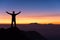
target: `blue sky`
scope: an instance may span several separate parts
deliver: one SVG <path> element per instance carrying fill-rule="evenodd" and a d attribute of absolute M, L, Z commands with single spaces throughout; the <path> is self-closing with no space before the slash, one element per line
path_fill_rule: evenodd
<path fill-rule="evenodd" d="M 27 11 L 29 16 L 31 12 L 34 14 L 38 13 L 38 15 L 37 16 L 42 14 L 43 16 L 43 14 L 46 15 L 57 15 L 55 14 L 59 15 L 60 13 L 60 1 L 58 0 L 0 0 L 0 12 L 5 12 L 6 10 L 10 11 L 14 10 L 17 11 L 22 10 L 20 11 L 25 12 L 26 15 L 27 13 L 26 14 Z"/>

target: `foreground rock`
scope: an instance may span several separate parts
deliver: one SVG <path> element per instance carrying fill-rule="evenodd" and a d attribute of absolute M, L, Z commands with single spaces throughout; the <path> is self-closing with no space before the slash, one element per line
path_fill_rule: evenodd
<path fill-rule="evenodd" d="M 0 40 L 48 40 L 46 39 L 40 34 L 34 31 L 26 31 L 20 30 L 16 27 L 14 27 L 12 28 L 5 29 L 1 28 L 0 31 Z"/>

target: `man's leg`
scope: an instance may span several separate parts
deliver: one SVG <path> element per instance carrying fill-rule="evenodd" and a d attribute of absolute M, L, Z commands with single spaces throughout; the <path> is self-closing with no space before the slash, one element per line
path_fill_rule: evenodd
<path fill-rule="evenodd" d="M 12 19 L 11 26 L 12 28 L 13 26 L 13 21 Z"/>
<path fill-rule="evenodd" d="M 14 20 L 14 27 L 16 27 L 16 20 Z"/>

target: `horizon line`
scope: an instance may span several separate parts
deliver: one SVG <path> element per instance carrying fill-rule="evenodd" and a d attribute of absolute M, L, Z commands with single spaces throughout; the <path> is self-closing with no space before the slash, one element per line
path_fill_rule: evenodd
<path fill-rule="evenodd" d="M 41 23 L 19 23 L 22 24 L 43 24 Z M 4 23 L 0 23 L 0 25 L 3 24 L 4 24 Z M 10 24 L 10 23 L 6 23 L 7 24 L 11 25 Z M 50 24 L 54 24 L 52 23 L 47 23 Z M 60 25 L 60 24 L 56 24 L 59 25 Z M 56 25 L 55 23 L 54 25 Z M 17 23 L 17 25 L 18 25 L 18 24 Z"/>

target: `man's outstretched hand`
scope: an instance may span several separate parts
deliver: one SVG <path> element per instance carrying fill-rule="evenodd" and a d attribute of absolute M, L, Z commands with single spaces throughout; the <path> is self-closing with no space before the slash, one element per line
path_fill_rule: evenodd
<path fill-rule="evenodd" d="M 11 12 L 10 14 L 7 10 L 6 13 L 11 15 Z"/>
<path fill-rule="evenodd" d="M 17 15 L 21 13 L 21 12 L 21 11 L 16 14 Z"/>
<path fill-rule="evenodd" d="M 8 11 L 5 12 L 8 13 Z"/>

